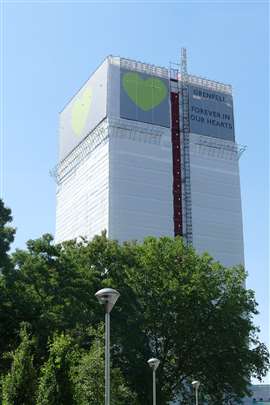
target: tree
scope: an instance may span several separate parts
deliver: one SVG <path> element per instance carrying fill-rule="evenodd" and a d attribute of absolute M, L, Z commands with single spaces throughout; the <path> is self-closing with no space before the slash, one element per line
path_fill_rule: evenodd
<path fill-rule="evenodd" d="M 41 376 L 39 382 L 36 405 L 94 405 L 104 403 L 104 325 L 102 325 L 96 330 L 92 328 L 86 330 L 85 334 L 90 340 L 90 346 L 86 348 L 79 347 L 78 343 L 82 337 L 78 338 L 65 334 L 55 335 L 53 340 L 49 345 L 49 357 L 41 369 Z M 128 403 L 136 405 L 136 396 L 128 388 L 119 369 L 111 369 L 111 377 L 112 405 L 125 405 Z"/>
<path fill-rule="evenodd" d="M 123 371 L 137 392 L 141 403 L 151 403 L 150 373 L 145 361 L 151 356 L 159 358 L 161 363 L 157 373 L 158 387 L 158 403 L 163 404 L 180 395 L 186 403 L 190 403 L 190 382 L 195 378 L 201 381 L 201 394 L 208 397 L 209 403 L 218 404 L 241 397 L 248 393 L 247 383 L 253 375 L 261 379 L 269 367 L 269 355 L 265 345 L 259 342 L 257 335 L 258 330 L 253 324 L 252 319 L 257 313 L 257 306 L 253 292 L 244 288 L 246 275 L 242 267 L 226 268 L 216 262 L 207 254 L 200 256 L 191 247 L 187 247 L 180 238 L 148 238 L 140 245 L 125 244 L 122 249 L 122 259 L 126 252 L 130 260 L 128 266 L 120 260 L 114 264 L 109 273 L 107 284 L 119 289 L 122 295 L 112 314 L 114 327 L 111 334 L 121 349 L 114 357 L 114 361 Z"/>
<path fill-rule="evenodd" d="M 19 342 L 18 335 L 19 337 L 20 321 L 18 322 L 14 318 L 14 312 L 12 307 L 11 309 L 12 293 L 8 284 L 9 275 L 12 271 L 12 262 L 9 253 L 11 243 L 14 241 L 15 229 L 9 225 L 12 221 L 11 210 L 6 208 L 2 200 L 0 198 L 0 324 L 0 353 L 8 352 L 14 350 Z M 9 363 L 6 358 L 0 362 L 0 371 L 3 369 L 7 370 Z"/>
<path fill-rule="evenodd" d="M 243 396 L 248 392 L 248 383 L 252 377 L 262 378 L 269 367 L 269 355 L 265 345 L 258 340 L 258 330 L 253 323 L 253 318 L 257 313 L 257 306 L 253 291 L 244 288 L 246 275 L 242 267 L 226 268 L 212 259 L 208 254 L 198 255 L 193 248 L 185 245 L 181 238 L 147 238 L 142 244 L 132 243 L 119 244 L 106 238 L 105 233 L 89 242 L 82 239 L 79 243 L 73 241 L 55 245 L 50 235 L 44 235 L 41 239 L 27 242 L 27 250 L 16 251 L 12 256 L 12 267 L 10 272 L 3 274 L 2 285 L 7 298 L 6 304 L 12 324 L 6 337 L 10 347 L 16 348 L 14 337 L 21 321 L 26 320 L 31 324 L 33 332 L 38 338 L 36 361 L 40 365 L 48 355 L 47 341 L 56 333 L 64 332 L 75 336 L 80 350 L 90 350 L 92 341 L 85 331 L 89 325 L 96 328 L 105 313 L 94 296 L 97 290 L 106 286 L 118 289 L 121 295 L 111 315 L 112 368 L 120 369 L 124 380 L 138 396 L 138 402 L 147 405 L 151 404 L 152 394 L 152 375 L 146 361 L 151 357 L 158 357 L 161 361 L 157 374 L 158 404 L 165 404 L 177 396 L 181 396 L 184 403 L 190 403 L 190 384 L 193 378 L 201 381 L 200 395 L 208 397 L 209 403 L 214 405 Z M 81 373 L 98 353 L 94 350 L 80 362 Z"/>
<path fill-rule="evenodd" d="M 52 337 L 55 332 L 75 329 L 76 325 L 89 325 L 96 316 L 95 309 L 98 305 L 94 296 L 93 276 L 83 274 L 80 268 L 80 260 L 81 248 L 74 242 L 67 243 L 65 247 L 53 245 L 53 238 L 47 234 L 35 241 L 31 240 L 27 242 L 27 250 L 17 250 L 12 256 L 13 265 L 9 272 L 3 276 L 3 287 L 0 286 L 0 296 L 5 294 L 7 299 L 0 310 L 1 314 L 0 320 L 0 333 L 9 333 L 5 340 L 13 350 L 17 345 L 18 325 L 24 320 L 31 324 L 34 336 L 38 336 L 38 359 L 42 362 L 47 353 L 47 347 L 48 339 Z M 1 324 L 7 309 L 9 315 L 7 321 L 10 325 Z M 4 345 L 3 351 L 7 350 Z M 96 286 L 100 282 L 96 281 Z"/>
<path fill-rule="evenodd" d="M 91 328 L 91 333 L 94 337 L 90 350 L 84 350 L 77 364 L 73 368 L 71 372 L 71 381 L 73 382 L 74 390 L 74 405 L 94 405 L 104 403 L 104 324 L 98 328 L 97 332 Z M 127 404 L 134 405 L 138 403 L 135 393 L 132 392 L 125 382 L 120 369 L 116 368 L 111 368 L 111 405 L 125 405 Z"/>
<path fill-rule="evenodd" d="M 5 207 L 2 199 L 0 199 L 0 273 L 4 270 L 9 266 L 10 262 L 9 255 L 8 257 L 8 252 L 10 248 L 11 243 L 14 241 L 15 229 L 7 225 L 12 221 L 11 211 L 10 209 Z"/>
<path fill-rule="evenodd" d="M 36 384 L 37 380 L 36 372 L 33 363 L 33 354 L 35 343 L 34 339 L 31 339 L 25 325 L 23 325 L 20 333 L 21 343 L 15 352 L 10 355 L 12 362 L 11 369 L 2 380 L 2 393 L 3 405 L 34 405 L 35 403 Z"/>
<path fill-rule="evenodd" d="M 41 369 L 41 375 L 38 388 L 37 400 L 36 405 L 73 405 L 72 397 L 71 384 L 69 378 L 69 370 L 75 350 L 73 346 L 71 338 L 66 335 L 62 334 L 58 336 L 56 334 L 49 346 L 49 357 L 47 361 Z"/>

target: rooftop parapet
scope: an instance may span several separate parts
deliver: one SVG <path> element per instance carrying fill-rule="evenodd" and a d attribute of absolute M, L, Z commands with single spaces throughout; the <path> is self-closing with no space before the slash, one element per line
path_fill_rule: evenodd
<path fill-rule="evenodd" d="M 136 71 L 140 73 L 145 73 L 163 78 L 168 79 L 172 77 L 180 81 L 181 81 L 180 65 L 178 70 L 178 68 L 170 69 L 143 62 L 116 56 L 108 56 L 109 63 L 131 70 Z M 186 80 L 188 84 L 197 85 L 213 91 L 220 91 L 230 95 L 232 94 L 232 85 L 223 83 L 216 81 L 210 80 L 206 78 L 199 76 L 188 74 L 187 73 Z M 178 66 L 176 63 L 174 66 Z"/>

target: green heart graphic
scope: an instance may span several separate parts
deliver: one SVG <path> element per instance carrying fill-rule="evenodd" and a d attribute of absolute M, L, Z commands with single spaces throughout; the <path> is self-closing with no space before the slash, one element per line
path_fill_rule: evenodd
<path fill-rule="evenodd" d="M 86 88 L 80 97 L 76 99 L 73 105 L 72 110 L 72 126 L 74 133 L 78 136 L 80 136 L 83 129 L 84 129 L 90 107 L 92 97 L 92 93 L 90 88 Z"/>
<path fill-rule="evenodd" d="M 122 82 L 124 89 L 128 95 L 131 100 L 140 108 L 144 111 L 148 111 L 159 105 L 163 101 L 167 95 L 167 88 L 163 81 L 155 77 L 151 77 L 146 79 L 142 79 L 138 73 L 130 72 L 124 74 Z"/>

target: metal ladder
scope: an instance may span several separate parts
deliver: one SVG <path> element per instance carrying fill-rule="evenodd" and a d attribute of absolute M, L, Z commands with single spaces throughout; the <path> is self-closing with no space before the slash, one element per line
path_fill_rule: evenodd
<path fill-rule="evenodd" d="M 182 147 L 183 159 L 182 158 L 183 165 L 182 171 L 183 175 L 182 182 L 183 180 L 183 196 L 185 207 L 184 206 L 185 224 L 185 229 L 184 234 L 187 244 L 191 245 L 193 240 L 192 236 L 192 208 L 191 187 L 190 164 L 190 143 L 189 136 L 190 132 L 189 119 L 189 94 L 188 83 L 187 62 L 186 49 L 181 47 L 181 76 L 180 81 L 178 81 L 179 86 L 180 102 L 180 133 L 182 136 L 182 141 L 183 149 Z"/>

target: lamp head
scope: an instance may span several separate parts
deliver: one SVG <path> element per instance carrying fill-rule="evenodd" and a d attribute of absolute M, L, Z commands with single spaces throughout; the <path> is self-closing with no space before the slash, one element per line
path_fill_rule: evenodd
<path fill-rule="evenodd" d="M 156 358 L 152 358 L 148 360 L 148 364 L 150 368 L 154 371 L 157 369 L 160 363 L 160 362 L 161 361 Z"/>
<path fill-rule="evenodd" d="M 198 389 L 200 385 L 200 382 L 196 380 L 192 382 L 192 386 L 196 389 Z"/>
<path fill-rule="evenodd" d="M 99 290 L 95 295 L 101 305 L 102 303 L 105 307 L 105 311 L 108 313 L 110 313 L 114 306 L 120 295 L 120 293 L 116 290 L 109 288 L 106 288 Z"/>

